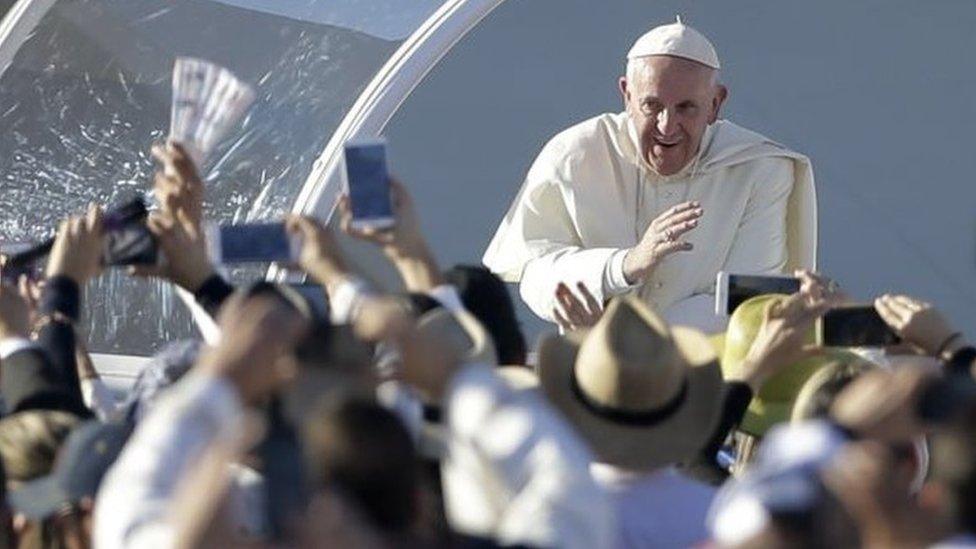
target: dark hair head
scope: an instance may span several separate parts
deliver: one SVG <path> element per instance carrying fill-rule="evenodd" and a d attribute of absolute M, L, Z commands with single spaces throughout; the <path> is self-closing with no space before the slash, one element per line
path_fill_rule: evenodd
<path fill-rule="evenodd" d="M 930 438 L 931 456 L 930 481 L 940 484 L 945 488 L 948 495 L 948 508 L 957 529 L 976 535 L 976 433 L 973 429 L 976 425 L 970 418 L 966 425 L 958 425 L 944 432 L 934 435 Z"/>
<path fill-rule="evenodd" d="M 483 324 L 493 339 L 499 364 L 517 365 L 527 363 L 527 346 L 516 317 L 514 305 L 505 283 L 489 270 L 481 266 L 467 265 L 456 265 L 444 273 L 446 280 L 458 289 L 465 308 Z"/>
<path fill-rule="evenodd" d="M 307 419 L 304 430 L 304 442 L 310 475 L 320 488 L 334 488 L 362 511 L 375 527 L 388 534 L 405 533 L 415 522 L 417 503 L 416 497 L 420 486 L 419 463 L 410 435 L 397 417 L 367 397 L 347 393 L 331 395 L 321 402 Z"/>

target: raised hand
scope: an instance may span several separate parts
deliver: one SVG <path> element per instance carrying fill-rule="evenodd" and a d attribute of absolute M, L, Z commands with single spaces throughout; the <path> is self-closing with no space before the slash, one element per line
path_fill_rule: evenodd
<path fill-rule="evenodd" d="M 826 300 L 835 306 L 840 305 L 850 300 L 847 294 L 841 291 L 837 283 L 828 277 L 816 272 L 805 270 L 796 270 L 793 275 L 801 281 L 801 291 L 808 295 L 813 300 Z"/>
<path fill-rule="evenodd" d="M 215 269 L 210 260 L 207 250 L 206 240 L 200 225 L 192 220 L 191 215 L 181 208 L 170 211 L 153 212 L 147 220 L 147 228 L 155 237 L 163 255 L 161 264 L 152 266 L 133 266 L 129 269 L 130 274 L 145 276 L 156 276 L 170 281 L 192 293 L 199 289 L 207 279 L 215 274 Z"/>
<path fill-rule="evenodd" d="M 198 175 L 197 169 L 190 157 L 179 143 L 170 141 L 164 144 L 157 144 L 152 147 L 151 154 L 160 163 L 162 170 L 156 173 L 154 179 L 154 192 L 163 212 L 173 216 L 178 211 L 183 211 L 189 220 L 198 225 L 203 222 L 203 208 L 204 186 Z"/>
<path fill-rule="evenodd" d="M 829 309 L 831 303 L 822 297 L 816 297 L 802 290 L 797 293 L 771 304 L 767 311 L 759 330 L 745 358 L 736 380 L 746 383 L 757 393 L 765 381 L 789 365 L 820 352 L 819 348 L 807 345 L 805 341 L 807 335 L 813 327 L 815 320 Z"/>
<path fill-rule="evenodd" d="M 76 216 L 63 221 L 60 226 L 47 265 L 46 276 L 50 278 L 57 276 L 68 276 L 81 287 L 91 278 L 100 273 L 102 269 L 103 242 L 102 211 L 100 207 L 92 205 L 85 216 Z"/>
<path fill-rule="evenodd" d="M 435 258 L 422 234 L 414 203 L 406 187 L 394 178 L 390 178 L 390 190 L 395 222 L 395 226 L 385 229 L 354 227 L 349 197 L 344 195 L 338 203 L 342 230 L 348 235 L 377 244 L 396 267 L 409 291 L 418 292 L 428 291 L 444 283 L 442 275 Z"/>
<path fill-rule="evenodd" d="M 569 331 L 593 327 L 603 314 L 603 307 L 593 296 L 582 282 L 577 284 L 577 288 L 582 299 L 575 294 L 565 283 L 560 283 L 557 287 L 555 294 L 557 305 L 552 311 L 554 317 L 561 328 L 565 331 Z"/>
<path fill-rule="evenodd" d="M 342 230 L 351 236 L 378 244 L 388 256 L 395 257 L 399 256 L 412 257 L 429 254 L 427 243 L 422 235 L 413 201 L 406 187 L 398 180 L 391 177 L 390 182 L 391 199 L 395 221 L 395 226 L 385 229 L 353 227 L 352 211 L 348 195 L 343 195 L 338 203 Z"/>
<path fill-rule="evenodd" d="M 286 228 L 290 234 L 297 236 L 302 243 L 298 260 L 299 266 L 319 283 L 324 286 L 330 295 L 334 295 L 336 285 L 346 277 L 349 272 L 339 246 L 331 230 L 312 218 L 303 216 L 289 216 L 286 221 Z"/>
<path fill-rule="evenodd" d="M 653 220 L 639 243 L 628 251 L 624 260 L 623 267 L 625 278 L 629 283 L 634 284 L 644 280 L 664 258 L 678 252 L 689 251 L 694 247 L 691 243 L 680 240 L 681 236 L 697 227 L 704 211 L 698 201 L 687 201 L 673 207 Z"/>
<path fill-rule="evenodd" d="M 916 346 L 929 355 L 946 354 L 966 344 L 961 332 L 954 330 L 942 314 L 930 304 L 907 296 L 885 294 L 875 300 L 874 305 L 880 316 L 903 340 Z"/>

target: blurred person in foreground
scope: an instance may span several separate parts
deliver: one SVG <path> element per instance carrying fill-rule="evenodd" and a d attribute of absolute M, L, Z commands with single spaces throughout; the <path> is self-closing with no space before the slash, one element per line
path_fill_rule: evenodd
<path fill-rule="evenodd" d="M 823 369 L 811 378 L 811 383 L 821 377 L 820 389 L 833 396 L 828 402 L 810 402 L 809 408 L 826 412 L 811 419 L 773 428 L 760 444 L 757 457 L 739 478 L 729 483 L 711 510 L 710 525 L 716 541 L 723 547 L 821 547 L 825 546 L 922 547 L 953 535 L 967 534 L 966 515 L 958 511 L 972 456 L 965 456 L 966 441 L 971 437 L 973 405 L 976 401 L 976 384 L 968 374 L 936 372 L 915 363 L 892 370 L 869 368 L 849 379 L 843 369 Z M 926 480 L 918 442 L 925 435 L 932 436 L 932 474 Z M 836 381 L 844 386 L 837 395 L 831 387 Z"/>
<path fill-rule="evenodd" d="M 586 451 L 560 419 L 532 397 L 517 395 L 487 364 L 462 364 L 469 344 L 483 350 L 489 343 L 486 334 L 468 314 L 432 311 L 414 323 L 403 321 L 401 310 L 362 311 L 381 325 L 399 326 L 388 334 L 396 339 L 403 356 L 400 378 L 443 406 L 448 413 L 447 438 L 451 466 L 444 481 L 463 501 L 451 509 L 465 519 L 451 522 L 463 532 L 489 542 L 510 545 L 604 547 L 607 519 L 600 495 L 585 473 Z M 275 393 L 295 374 L 292 354 L 302 322 L 299 316 L 270 295 L 260 295 L 229 302 L 221 315 L 224 337 L 196 368 L 164 397 L 139 427 L 108 476 L 96 506 L 95 539 L 105 547 L 169 544 L 209 529 L 221 493 L 210 488 L 202 492 L 186 479 L 200 478 L 199 460 L 215 445 L 231 447 L 227 455 L 236 455 L 243 446 L 239 438 L 245 405 L 256 405 Z M 377 500 L 353 470 L 344 472 L 334 459 L 344 459 L 335 448 L 319 452 L 320 479 L 344 483 L 353 495 L 337 494 L 348 505 L 371 503 L 356 513 L 370 522 L 384 516 L 375 506 L 395 507 L 394 500 Z M 296 518 L 294 538 L 301 541 L 323 521 L 315 515 L 316 502 L 325 496 L 318 487 L 305 514 Z M 210 513 L 202 518 L 173 516 L 181 484 L 186 486 L 194 508 L 202 507 Z M 402 509 L 375 528 L 365 527 L 370 536 L 396 525 L 410 513 Z M 507 420 L 514 415 L 524 416 L 529 433 L 513 433 Z M 311 425 L 313 432 L 329 425 Z"/>
<path fill-rule="evenodd" d="M 716 488 L 689 476 L 689 471 L 675 466 L 703 462 L 699 467 L 716 468 L 716 453 L 732 428 L 740 422 L 755 390 L 800 352 L 803 335 L 825 306 L 823 301 L 803 291 L 767 313 L 758 339 L 750 350 L 746 368 L 724 380 L 715 351 L 700 331 L 680 326 L 671 327 L 634 295 L 614 300 L 592 330 L 545 338 L 539 348 L 539 384 L 544 394 L 576 427 L 594 450 L 595 458 L 590 470 L 596 480 L 613 495 L 617 510 L 617 547 L 672 547 L 692 545 L 706 540 L 705 517 Z"/>
<path fill-rule="evenodd" d="M 587 474 L 590 453 L 571 427 L 537 393 L 521 391 L 499 374 L 495 345 L 488 331 L 467 309 L 456 288 L 445 281 L 422 234 L 410 194 L 401 182 L 390 180 L 396 225 L 390 230 L 382 231 L 353 229 L 347 196 L 339 200 L 340 225 L 349 235 L 375 243 L 401 272 L 409 290 L 425 292 L 440 304 L 411 323 L 385 322 L 402 335 L 393 338 L 402 357 L 395 378 L 415 391 L 427 407 L 440 411 L 442 435 L 441 473 L 447 517 L 452 528 L 460 534 L 504 545 L 579 547 L 606 547 L 612 535 L 612 512 L 608 499 Z M 368 297 L 370 290 L 360 286 L 358 301 Z M 516 326 L 495 326 L 495 332 L 517 330 Z"/>
<path fill-rule="evenodd" d="M 26 546 L 50 546 L 87 547 L 91 545 L 90 521 L 95 487 L 100 479 L 99 469 L 107 467 L 113 456 L 109 451 L 105 460 L 90 455 L 92 472 L 76 475 L 60 474 L 73 466 L 61 461 L 77 463 L 75 439 L 85 433 L 71 433 L 86 419 L 93 416 L 82 394 L 77 361 L 79 346 L 75 326 L 81 316 L 83 289 L 87 282 L 100 273 L 103 245 L 102 211 L 92 205 L 86 214 L 69 218 L 61 223 L 46 265 L 43 287 L 37 295 L 4 285 L 0 286 L 0 360 L 3 364 L 0 388 L 9 414 L 0 421 L 0 457 L 3 461 L 10 501 L 14 503 L 19 542 Z M 76 482 L 68 495 L 66 485 L 68 477 L 85 485 L 81 489 Z M 44 477 L 53 471 L 58 479 Z"/>
<path fill-rule="evenodd" d="M 576 318 L 565 310 L 569 292 L 588 292 L 599 310 L 614 294 L 635 293 L 670 322 L 696 326 L 709 332 L 721 330 L 722 319 L 713 315 L 711 301 L 717 271 L 771 274 L 815 267 L 816 233 L 816 201 L 810 160 L 758 134 L 718 118 L 729 91 L 719 83 L 720 62 L 714 47 L 701 33 L 679 22 L 656 27 L 638 39 L 627 55 L 626 75 L 618 79 L 625 112 L 600 115 L 563 131 L 547 143 L 532 166 L 523 185 L 483 256 L 483 263 L 507 282 L 519 282 L 522 299 L 542 319 L 583 327 L 594 320 L 587 315 Z"/>
<path fill-rule="evenodd" d="M 95 496 L 105 473 L 115 460 L 129 436 L 129 426 L 92 420 L 76 426 L 58 448 L 56 458 L 44 475 L 23 483 L 9 494 L 10 504 L 18 519 L 24 520 L 27 527 L 22 533 L 21 546 L 55 547 L 78 548 L 92 547 L 92 519 L 95 506 Z"/>
<path fill-rule="evenodd" d="M 273 393 L 295 375 L 294 347 L 307 328 L 306 320 L 273 296 L 260 295 L 250 298 L 241 297 L 226 305 L 221 317 L 224 328 L 220 344 L 203 355 L 195 368 L 157 402 L 155 407 L 139 425 L 117 461 L 107 475 L 97 497 L 94 524 L 94 540 L 97 547 L 137 547 L 174 546 L 178 541 L 175 515 L 171 506 L 180 483 L 213 445 L 231 448 L 247 448 L 252 441 L 247 440 L 246 409 L 264 404 Z"/>

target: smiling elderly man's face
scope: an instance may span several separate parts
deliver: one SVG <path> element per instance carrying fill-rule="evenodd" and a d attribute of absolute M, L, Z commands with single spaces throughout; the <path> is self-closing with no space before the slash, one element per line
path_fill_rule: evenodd
<path fill-rule="evenodd" d="M 659 55 L 636 59 L 629 62 L 627 76 L 620 79 L 620 89 L 628 112 L 634 121 L 639 137 L 641 153 L 653 169 L 661 175 L 673 175 L 682 170 L 696 155 L 706 128 L 717 119 L 720 108 L 727 94 L 726 89 L 717 82 L 717 71 L 699 63 L 676 57 Z"/>

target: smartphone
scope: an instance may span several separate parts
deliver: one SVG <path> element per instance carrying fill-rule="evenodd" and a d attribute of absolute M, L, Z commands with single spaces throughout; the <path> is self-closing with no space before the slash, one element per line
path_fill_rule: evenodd
<path fill-rule="evenodd" d="M 901 339 L 881 317 L 873 306 L 865 305 L 863 306 L 845 306 L 829 310 L 821 320 L 821 331 L 823 345 L 833 347 L 882 347 L 894 345 L 900 343 Z"/>
<path fill-rule="evenodd" d="M 155 238 L 148 230 L 145 225 L 148 214 L 148 210 L 144 199 L 139 195 L 130 200 L 105 210 L 103 221 L 103 227 L 106 237 L 103 252 L 103 262 L 111 266 L 144 264 L 155 264 L 158 258 L 157 248 Z M 4 263 L 8 268 L 25 269 L 38 263 L 50 253 L 55 241 L 53 236 L 41 242 L 31 245 L 26 249 L 10 253 L 4 256 Z"/>
<path fill-rule="evenodd" d="M 800 291 L 801 283 L 798 278 L 786 276 L 780 276 L 737 274 L 720 271 L 717 276 L 715 310 L 717 315 L 724 316 L 731 315 L 737 307 L 750 298 L 767 294 L 792 294 Z"/>
<path fill-rule="evenodd" d="M 292 263 L 297 261 L 301 244 L 299 240 L 288 233 L 283 223 L 267 223 L 228 225 L 219 225 L 212 223 L 207 226 L 207 243 L 210 256 L 214 262 L 221 265 L 247 263 L 279 262 Z"/>
<path fill-rule="evenodd" d="M 345 164 L 353 227 L 382 229 L 391 227 L 395 224 L 390 191 L 389 177 L 386 159 L 386 143 L 382 138 L 345 143 Z"/>
<path fill-rule="evenodd" d="M 318 318 L 328 320 L 330 317 L 328 299 L 325 290 L 321 285 L 314 283 L 293 283 L 288 285 L 294 289 L 308 302 L 312 309 L 313 314 Z"/>

